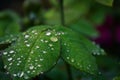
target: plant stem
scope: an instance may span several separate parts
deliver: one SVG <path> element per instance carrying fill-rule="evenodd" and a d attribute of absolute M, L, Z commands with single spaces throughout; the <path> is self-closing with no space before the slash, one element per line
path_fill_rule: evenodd
<path fill-rule="evenodd" d="M 63 0 L 59 0 L 60 9 L 61 19 L 61 24 L 64 25 L 65 25 L 65 21 L 64 14 L 64 1 Z"/>
<path fill-rule="evenodd" d="M 59 0 L 60 9 L 61 19 L 61 23 L 64 27 L 65 26 L 65 22 L 64 11 L 64 1 L 63 0 Z M 67 71 L 68 76 L 68 80 L 73 80 L 72 73 L 70 66 L 67 62 L 66 64 L 65 62 Z"/>

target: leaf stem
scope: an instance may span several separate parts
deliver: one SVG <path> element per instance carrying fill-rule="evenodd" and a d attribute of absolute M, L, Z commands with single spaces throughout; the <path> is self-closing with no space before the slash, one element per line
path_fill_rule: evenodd
<path fill-rule="evenodd" d="M 61 19 L 61 23 L 64 27 L 65 26 L 65 22 L 64 9 L 64 0 L 59 0 L 60 11 Z M 73 80 L 72 73 L 70 66 L 67 62 L 66 64 L 65 62 L 67 71 L 68 76 L 68 80 Z"/>
<path fill-rule="evenodd" d="M 64 25 L 65 25 L 65 21 L 64 12 L 64 1 L 63 0 L 59 0 L 60 11 L 61 19 L 61 24 Z"/>

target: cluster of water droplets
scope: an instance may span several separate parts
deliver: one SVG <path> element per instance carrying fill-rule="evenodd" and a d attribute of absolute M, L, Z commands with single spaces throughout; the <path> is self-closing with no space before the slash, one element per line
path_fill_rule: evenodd
<path fill-rule="evenodd" d="M 94 42 L 93 41 L 93 45 L 97 46 L 96 47 L 95 49 L 92 49 L 93 55 L 105 55 L 105 51 L 102 49 L 101 49 L 99 45 Z"/>

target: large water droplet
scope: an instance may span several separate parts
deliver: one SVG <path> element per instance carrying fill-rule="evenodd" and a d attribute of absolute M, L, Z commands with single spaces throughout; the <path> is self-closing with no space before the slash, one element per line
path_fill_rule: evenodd
<path fill-rule="evenodd" d="M 56 37 L 52 37 L 49 39 L 53 42 L 57 42 L 58 40 L 58 38 Z"/>
<path fill-rule="evenodd" d="M 8 61 L 11 61 L 12 59 L 13 58 L 8 58 Z"/>

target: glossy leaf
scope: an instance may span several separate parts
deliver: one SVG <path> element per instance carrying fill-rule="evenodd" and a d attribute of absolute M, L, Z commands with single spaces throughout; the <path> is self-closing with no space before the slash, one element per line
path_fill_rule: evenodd
<path fill-rule="evenodd" d="M 93 24 L 88 21 L 89 20 L 84 19 L 80 19 L 79 21 L 71 25 L 70 28 L 76 31 L 76 32 L 80 32 L 78 33 L 85 35 L 89 37 L 98 37 L 98 33 Z"/>
<path fill-rule="evenodd" d="M 89 53 L 91 52 L 87 51 L 87 50 L 84 46 L 79 43 L 78 44 L 79 36 L 77 35 L 71 30 L 67 28 L 62 28 L 62 27 L 59 29 L 61 33 L 61 42 L 62 54 L 61 54 L 64 60 L 69 63 L 69 64 L 82 71 L 84 71 L 91 74 L 96 74 L 97 72 L 97 67 L 96 62 L 94 56 L 91 56 L 93 55 Z"/>
<path fill-rule="evenodd" d="M 27 79 L 33 77 L 34 77 L 39 74 L 47 71 L 56 64 L 57 59 L 58 60 L 60 49 L 60 42 L 58 36 L 55 35 L 56 32 L 50 29 L 46 26 L 40 26 L 38 27 L 34 27 L 30 29 L 26 32 L 19 36 L 19 37 L 15 44 L 14 44 L 3 52 L 3 58 L 5 66 L 5 67 L 12 75 L 16 77 L 20 77 L 20 79 Z"/>
<path fill-rule="evenodd" d="M 95 0 L 100 3 L 108 6 L 112 6 L 113 2 L 113 0 Z"/>

